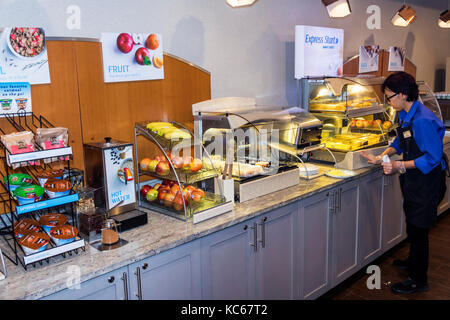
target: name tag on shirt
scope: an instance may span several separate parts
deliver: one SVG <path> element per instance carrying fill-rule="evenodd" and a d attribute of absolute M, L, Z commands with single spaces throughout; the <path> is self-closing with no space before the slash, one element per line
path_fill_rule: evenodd
<path fill-rule="evenodd" d="M 411 133 L 410 130 L 405 131 L 403 133 L 403 137 L 406 139 L 411 137 Z"/>

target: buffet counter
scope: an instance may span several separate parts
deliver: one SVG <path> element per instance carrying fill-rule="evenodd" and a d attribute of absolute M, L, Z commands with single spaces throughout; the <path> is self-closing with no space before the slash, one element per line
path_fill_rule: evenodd
<path fill-rule="evenodd" d="M 233 211 L 195 225 L 178 220 L 168 216 L 148 211 L 148 224 L 132 230 L 121 233 L 121 238 L 130 242 L 124 246 L 110 251 L 99 251 L 88 245 L 85 252 L 81 251 L 76 255 L 66 258 L 52 258 L 50 264 L 44 263 L 35 267 L 29 267 L 26 272 L 21 266 L 15 266 L 7 260 L 7 278 L 0 282 L 0 299 L 39 299 L 67 288 L 69 277 L 73 282 L 73 270 L 77 270 L 81 283 L 132 263 L 174 248 L 183 244 L 229 227 L 297 201 L 304 199 L 352 180 L 356 180 L 381 169 L 379 166 L 356 170 L 357 175 L 344 180 L 331 178 L 323 176 L 310 180 L 301 180 L 299 185 L 284 189 L 280 191 L 242 203 L 236 203 Z M 5 243 L 0 243 L 0 247 L 6 251 Z"/>

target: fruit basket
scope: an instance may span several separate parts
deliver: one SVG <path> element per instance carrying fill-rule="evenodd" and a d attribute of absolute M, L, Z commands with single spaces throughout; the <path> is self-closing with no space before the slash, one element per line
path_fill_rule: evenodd
<path fill-rule="evenodd" d="M 202 143 L 197 144 L 191 132 L 184 126 L 177 122 L 141 122 L 135 124 L 135 138 L 138 186 L 138 205 L 145 208 L 183 220 L 197 223 L 232 210 L 234 203 L 226 200 L 221 189 L 221 184 L 217 183 L 217 190 L 214 190 L 214 179 L 218 179 L 220 173 L 207 156 L 200 159 L 190 156 L 191 149 L 197 147 L 203 148 Z M 151 158 L 146 155 L 140 157 L 141 147 L 138 137 L 144 137 L 144 143 L 151 142 L 160 154 Z M 209 166 L 205 166 L 205 161 L 209 162 Z M 145 176 L 151 179 L 145 180 Z"/>

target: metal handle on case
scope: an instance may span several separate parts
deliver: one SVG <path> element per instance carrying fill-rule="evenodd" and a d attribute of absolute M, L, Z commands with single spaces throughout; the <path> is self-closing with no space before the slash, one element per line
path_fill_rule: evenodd
<path fill-rule="evenodd" d="M 337 193 L 337 197 L 336 212 L 341 212 L 341 200 L 342 188 L 339 188 Z"/>
<path fill-rule="evenodd" d="M 125 300 L 128 300 L 128 288 L 127 273 L 125 272 L 124 271 L 122 279 L 124 283 L 124 288 Z"/>
<path fill-rule="evenodd" d="M 108 279 L 109 284 L 110 283 L 113 283 L 115 281 L 115 277 L 114 276 L 110 276 Z"/>
<path fill-rule="evenodd" d="M 265 218 L 261 219 L 261 240 L 260 240 L 262 248 L 265 248 L 266 241 L 265 240 L 265 222 L 267 221 L 267 217 L 263 217 Z"/>
<path fill-rule="evenodd" d="M 254 252 L 257 252 L 257 222 L 254 222 L 253 225 L 252 230 L 253 228 L 253 244 L 249 244 L 252 246 L 253 246 Z"/>
<path fill-rule="evenodd" d="M 138 292 L 137 296 L 139 300 L 142 300 L 142 293 L 141 276 L 140 267 L 137 267 L 136 270 L 137 280 L 138 288 Z"/>

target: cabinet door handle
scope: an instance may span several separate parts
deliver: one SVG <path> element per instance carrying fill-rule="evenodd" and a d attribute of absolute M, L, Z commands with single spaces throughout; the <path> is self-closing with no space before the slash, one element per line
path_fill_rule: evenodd
<path fill-rule="evenodd" d="M 142 291 L 141 276 L 140 267 L 137 267 L 136 270 L 137 279 L 138 291 L 137 296 L 139 300 L 142 300 Z"/>
<path fill-rule="evenodd" d="M 327 193 L 327 196 L 329 196 L 329 200 L 330 201 L 328 202 L 332 201 L 331 205 L 330 202 L 329 204 L 329 209 L 330 213 L 334 213 L 335 207 L 335 196 L 334 192 L 329 192 L 331 193 Z"/>
<path fill-rule="evenodd" d="M 110 283 L 113 283 L 115 281 L 115 277 L 114 276 L 110 276 L 108 279 L 109 284 Z"/>
<path fill-rule="evenodd" d="M 124 290 L 125 300 L 128 300 L 128 288 L 127 273 L 125 272 L 124 271 L 122 279 L 124 283 Z"/>
<path fill-rule="evenodd" d="M 342 196 L 341 198 L 342 192 L 342 188 L 339 188 L 338 195 L 338 202 L 337 200 L 338 207 L 337 211 L 341 212 L 341 202 Z"/>
<path fill-rule="evenodd" d="M 265 222 L 267 221 L 267 217 L 263 217 L 265 218 L 261 219 L 261 240 L 260 240 L 262 248 L 265 248 L 266 241 L 265 238 Z"/>
<path fill-rule="evenodd" d="M 253 244 L 250 245 L 253 246 L 254 253 L 255 252 L 257 252 L 257 224 L 255 221 L 253 224 L 252 230 L 253 228 Z"/>
<path fill-rule="evenodd" d="M 148 267 L 148 263 L 144 263 L 142 268 L 144 269 L 142 270 L 146 270 Z"/>

